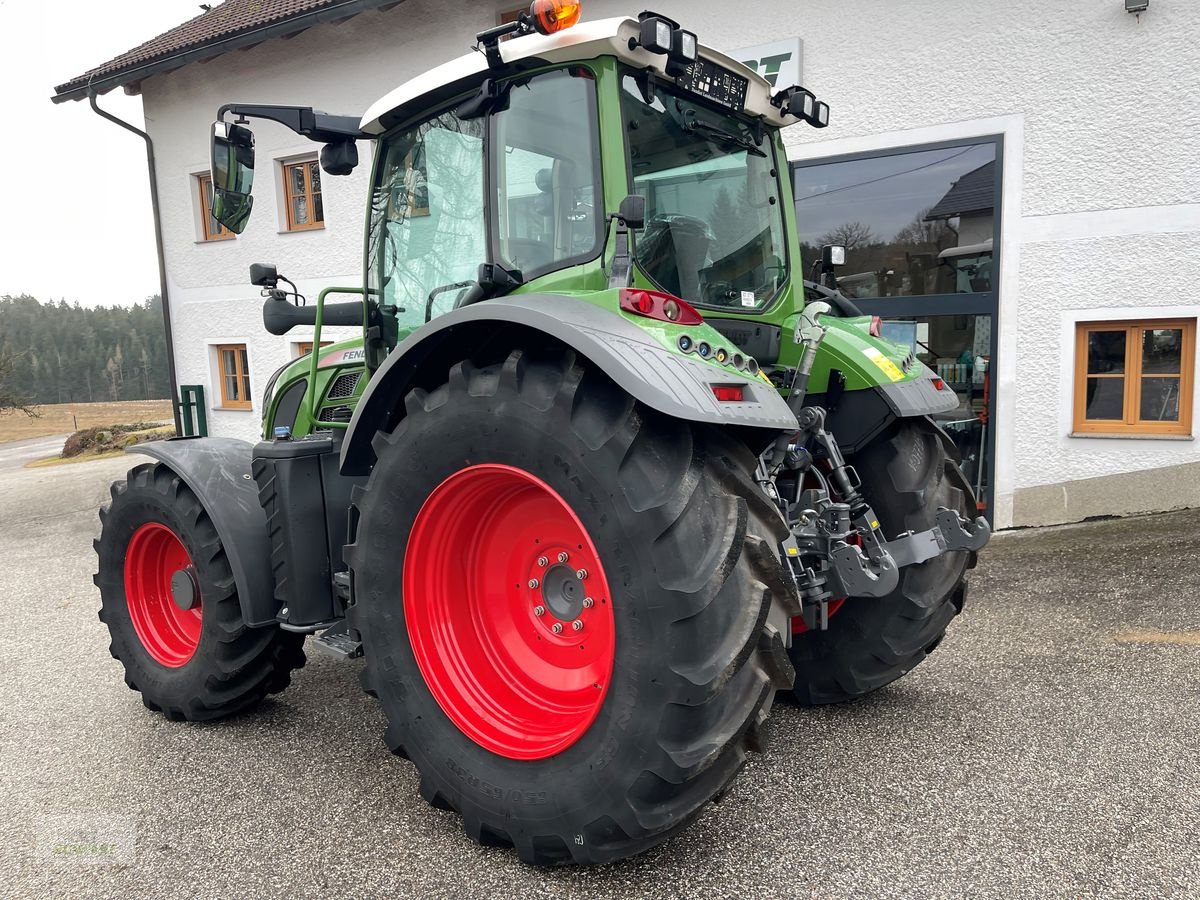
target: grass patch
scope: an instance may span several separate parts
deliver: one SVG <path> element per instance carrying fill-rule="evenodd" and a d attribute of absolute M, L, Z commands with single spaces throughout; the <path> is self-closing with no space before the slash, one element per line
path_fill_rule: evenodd
<path fill-rule="evenodd" d="M 86 428 L 102 426 L 107 423 L 126 422 L 160 423 L 173 421 L 172 401 L 168 399 L 152 400 L 88 403 L 44 404 L 36 407 L 37 416 L 32 418 L 18 411 L 6 411 L 0 414 L 0 443 L 70 433 Z"/>

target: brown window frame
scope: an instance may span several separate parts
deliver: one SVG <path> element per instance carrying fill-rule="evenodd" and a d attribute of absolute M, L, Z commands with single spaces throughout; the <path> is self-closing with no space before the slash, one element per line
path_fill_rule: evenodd
<path fill-rule="evenodd" d="M 222 408 L 248 410 L 253 408 L 248 357 L 248 349 L 246 344 L 221 344 L 214 347 L 217 354 L 217 374 Z M 231 375 L 236 381 L 240 381 L 244 399 L 230 398 L 227 382 Z M 225 368 L 225 354 L 228 350 L 233 352 L 234 372 L 229 374 Z"/>
<path fill-rule="evenodd" d="M 204 242 L 227 240 L 235 238 L 236 234 L 212 218 L 211 208 L 212 182 L 211 173 L 201 173 L 195 176 L 197 182 L 199 198 L 203 239 Z M 211 223 L 216 225 L 216 233 L 210 230 Z"/>
<path fill-rule="evenodd" d="M 282 168 L 287 227 L 288 232 L 323 229 L 325 227 L 324 206 L 322 201 L 321 220 L 314 220 L 316 209 L 314 197 L 319 194 L 323 197 L 323 183 L 322 190 L 312 191 L 311 168 L 319 163 L 315 158 L 282 163 Z M 306 223 L 295 223 L 293 199 L 304 196 L 310 213 L 310 221 Z M 292 188 L 291 171 L 299 167 L 303 173 L 303 193 L 293 193 Z"/>
<path fill-rule="evenodd" d="M 1104 435 L 1191 436 L 1195 366 L 1197 319 L 1176 319 L 1123 321 L 1093 321 L 1076 323 L 1075 334 L 1073 433 L 1084 435 Z M 1144 334 L 1147 330 L 1178 329 L 1182 331 L 1179 379 L 1179 421 L 1140 420 L 1141 384 L 1143 377 L 1176 377 L 1171 373 L 1152 373 L 1148 376 L 1141 371 Z M 1124 373 L 1100 374 L 1087 372 L 1087 354 L 1088 334 L 1098 331 L 1112 332 L 1126 330 Z M 1123 420 L 1102 420 L 1085 418 L 1088 377 L 1124 378 Z"/>
<path fill-rule="evenodd" d="M 306 355 L 312 352 L 314 345 L 312 341 L 300 341 L 296 342 L 297 358 L 301 358 Z M 323 348 L 329 346 L 334 341 L 322 341 L 320 346 Z"/>

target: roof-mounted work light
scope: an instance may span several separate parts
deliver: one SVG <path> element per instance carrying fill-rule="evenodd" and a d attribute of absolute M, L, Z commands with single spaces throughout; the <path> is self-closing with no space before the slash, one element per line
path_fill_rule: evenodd
<path fill-rule="evenodd" d="M 698 41 L 695 34 L 682 29 L 678 23 L 667 17 L 651 12 L 644 12 L 639 15 L 640 29 L 639 36 L 630 40 L 630 49 L 643 48 L 649 52 L 669 57 L 666 67 L 667 74 L 673 77 L 679 77 L 698 57 Z"/>
<path fill-rule="evenodd" d="M 823 128 L 827 126 L 829 121 L 829 108 L 827 103 L 817 100 L 813 93 L 799 86 L 793 86 L 777 93 L 772 99 L 772 103 L 787 113 L 804 121 L 816 128 Z"/>

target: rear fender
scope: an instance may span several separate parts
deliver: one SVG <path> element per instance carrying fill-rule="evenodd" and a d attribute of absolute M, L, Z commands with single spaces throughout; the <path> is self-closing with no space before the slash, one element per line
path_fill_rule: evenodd
<path fill-rule="evenodd" d="M 446 380 L 449 367 L 486 345 L 530 346 L 530 341 L 563 344 L 605 372 L 615 383 L 642 404 L 674 418 L 733 427 L 756 435 L 764 445 L 782 430 L 796 430 L 796 419 L 772 385 L 671 351 L 624 316 L 602 307 L 565 295 L 523 294 L 478 303 L 441 316 L 400 343 L 375 373 L 356 408 L 340 458 L 343 475 L 364 475 L 373 463 L 372 438 L 381 429 L 392 427 L 404 414 L 403 398 L 414 386 L 430 389 Z M 722 403 L 715 400 L 712 384 L 744 383 L 746 402 Z"/>
<path fill-rule="evenodd" d="M 274 598 L 267 519 L 259 500 L 258 486 L 251 473 L 252 444 L 230 438 L 193 437 L 143 443 L 128 448 L 128 452 L 149 456 L 171 469 L 196 495 L 215 527 L 232 570 L 245 623 L 252 627 L 276 625 L 278 605 Z"/>

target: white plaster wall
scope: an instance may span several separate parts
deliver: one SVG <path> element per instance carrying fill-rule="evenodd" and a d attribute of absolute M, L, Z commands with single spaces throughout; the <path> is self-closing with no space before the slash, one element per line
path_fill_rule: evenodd
<path fill-rule="evenodd" d="M 313 302 L 322 286 L 360 286 L 371 144 L 360 143 L 360 167 L 349 177 L 322 176 L 325 229 L 287 233 L 278 161 L 314 154 L 320 148 L 280 126 L 257 120 L 251 124 L 256 136 L 255 210 L 246 231 L 234 240 L 202 242 L 194 176 L 207 170 L 210 126 L 220 105 L 231 102 L 309 105 L 333 113 L 360 115 L 371 102 L 404 81 L 464 51 L 475 32 L 496 22 L 497 11 L 520 3 L 436 4 L 428 0 L 408 0 L 387 12 L 367 12 L 337 25 L 318 26 L 287 40 L 278 39 L 149 79 L 142 86 L 147 128 L 155 143 L 179 383 L 205 384 L 210 434 L 255 440 L 261 431 L 261 394 L 272 371 L 294 356 L 294 344 L 310 338 L 313 330 L 297 328 L 283 337 L 268 336 L 262 328 L 259 290 L 248 283 L 248 266 L 254 262 L 274 262 Z M 254 410 L 221 410 L 211 347 L 219 342 L 248 344 Z M 325 329 L 322 338 L 351 337 L 354 329 Z"/>
<path fill-rule="evenodd" d="M 1195 173 L 1200 154 L 1200 11 L 1193 0 L 1154 0 L 1140 19 L 1124 12 L 1121 0 L 974 0 L 953 4 L 933 0 L 827 0 L 803 3 L 804 83 L 832 106 L 831 125 L 822 132 L 798 126 L 784 133 L 792 157 L 805 158 L 1001 133 L 1005 136 L 1000 291 L 1000 357 L 994 371 L 998 393 L 996 522 L 1002 527 L 1013 524 L 1012 495 L 1022 488 L 1200 461 L 1197 442 L 1070 438 L 1073 329 L 1076 321 L 1155 315 L 1200 315 L 1200 180 Z M 1136 510 L 1134 498 L 1112 512 Z"/>
<path fill-rule="evenodd" d="M 1004 134 L 1000 336 L 996 515 L 998 525 L 1011 525 L 1011 493 L 1024 487 L 1200 460 L 1196 442 L 1069 439 L 1071 328 L 1076 320 L 1131 314 L 1152 305 L 1172 314 L 1199 315 L 1200 203 L 1200 17 L 1194 0 L 1155 0 L 1139 19 L 1124 12 L 1121 0 L 893 0 L 758 0 L 751 15 L 741 15 L 719 0 L 659 0 L 651 5 L 697 31 L 703 42 L 730 51 L 782 35 L 804 38 L 804 83 L 832 106 L 832 124 L 821 132 L 800 125 L 785 132 L 790 156 L 806 158 L 990 134 Z M 219 104 L 233 100 L 309 104 L 335 112 L 358 112 L 395 85 L 461 51 L 513 1 L 452 5 L 410 0 L 384 13 L 373 12 L 151 79 L 143 85 L 148 126 L 156 141 L 181 382 L 209 382 L 207 345 L 224 336 L 249 342 L 255 395 L 298 337 L 263 335 L 256 290 L 244 282 L 249 262 L 271 260 L 313 294 L 320 284 L 359 281 L 367 166 L 348 179 L 325 178 L 326 230 L 279 235 L 281 210 L 267 160 L 315 149 L 279 126 L 255 124 L 260 164 L 255 217 L 239 240 L 200 245 L 190 175 L 206 168 L 207 128 Z M 256 413 L 213 412 L 213 433 L 251 435 L 258 432 Z M 626 0 L 588 0 L 587 19 L 638 12 Z"/>

